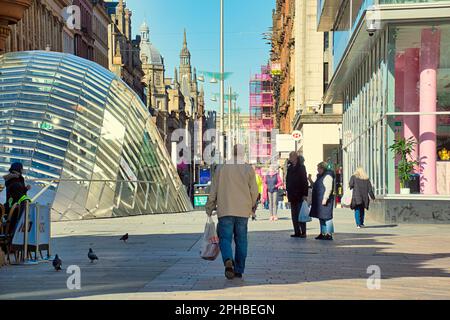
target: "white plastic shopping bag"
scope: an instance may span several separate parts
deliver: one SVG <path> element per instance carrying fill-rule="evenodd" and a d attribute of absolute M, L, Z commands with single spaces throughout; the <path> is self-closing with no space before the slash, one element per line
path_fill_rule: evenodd
<path fill-rule="evenodd" d="M 202 248 L 200 254 L 202 259 L 209 260 L 215 260 L 220 253 L 219 242 L 219 238 L 218 238 L 214 221 L 212 217 L 208 216 L 206 224 L 203 238 L 202 243 Z"/>
<path fill-rule="evenodd" d="M 310 214 L 310 208 L 307 202 L 308 201 L 303 201 L 300 210 L 298 222 L 308 222 L 312 221 L 312 220 L 309 214 Z"/>
<path fill-rule="evenodd" d="M 350 207 L 352 201 L 352 197 L 353 193 L 352 189 L 347 189 L 344 193 L 341 199 L 341 203 L 342 207 Z"/>

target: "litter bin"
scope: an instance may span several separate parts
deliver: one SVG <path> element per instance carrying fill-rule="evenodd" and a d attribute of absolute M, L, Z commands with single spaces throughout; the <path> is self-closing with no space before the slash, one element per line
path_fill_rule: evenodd
<path fill-rule="evenodd" d="M 418 174 L 411 174 L 410 177 L 410 179 L 408 183 L 410 189 L 410 193 L 413 194 L 420 194 L 420 175 Z"/>

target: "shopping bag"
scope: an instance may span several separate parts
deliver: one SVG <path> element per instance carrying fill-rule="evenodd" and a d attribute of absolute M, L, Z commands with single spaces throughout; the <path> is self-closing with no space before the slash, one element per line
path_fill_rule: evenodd
<path fill-rule="evenodd" d="M 207 260 L 215 260 L 220 253 L 219 242 L 214 221 L 212 217 L 208 216 L 203 237 L 202 244 L 202 248 L 200 254 L 201 258 Z"/>
<path fill-rule="evenodd" d="M 308 201 L 303 201 L 300 210 L 298 222 L 308 222 L 312 221 L 312 220 L 309 214 L 310 212 L 310 208 L 307 202 Z"/>
<path fill-rule="evenodd" d="M 312 188 L 308 188 L 308 192 L 307 201 L 310 206 L 312 203 Z"/>
<path fill-rule="evenodd" d="M 341 199 L 341 203 L 342 207 L 347 208 L 351 206 L 353 190 L 351 189 L 347 189 L 344 193 Z"/>

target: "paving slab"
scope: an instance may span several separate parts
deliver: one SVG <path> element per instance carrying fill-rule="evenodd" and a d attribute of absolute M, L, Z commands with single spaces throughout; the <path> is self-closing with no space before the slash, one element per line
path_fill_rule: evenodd
<path fill-rule="evenodd" d="M 367 220 L 367 228 L 355 229 L 352 211 L 338 208 L 335 212 L 335 226 L 336 232 L 334 241 L 321 241 L 313 239 L 319 232 L 318 220 L 308 223 L 308 239 L 290 238 L 291 230 L 290 213 L 285 209 L 280 211 L 280 220 L 272 223 L 266 210 L 259 210 L 257 221 L 249 221 L 249 251 L 244 279 L 224 279 L 222 262 L 220 257 L 215 261 L 205 261 L 199 258 L 202 234 L 206 219 L 203 212 L 141 216 L 121 218 L 52 223 L 52 253 L 58 253 L 63 261 L 63 271 L 55 272 L 48 261 L 32 266 L 10 266 L 0 269 L 0 299 L 219 299 L 450 299 L 450 225 L 435 224 L 383 225 Z M 68 290 L 66 268 L 70 265 L 78 265 L 81 271 L 81 290 Z M 379 266 L 381 274 L 380 289 L 368 289 L 368 266 Z M 91 264 L 86 255 L 90 247 L 99 255 L 99 260 Z M 127 243 L 119 241 L 120 236 L 128 232 L 130 237 Z"/>

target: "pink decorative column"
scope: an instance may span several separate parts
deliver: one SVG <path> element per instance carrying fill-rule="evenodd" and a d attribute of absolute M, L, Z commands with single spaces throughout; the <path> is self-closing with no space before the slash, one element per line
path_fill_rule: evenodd
<path fill-rule="evenodd" d="M 395 58 L 395 111 L 400 112 L 404 112 L 404 82 L 405 60 L 405 55 L 402 53 L 398 53 Z M 397 173 L 395 175 L 395 192 L 398 193 L 400 192 L 400 184 Z M 395 134 L 396 138 L 403 136 L 403 127 L 395 127 L 396 132 Z M 404 122 L 404 118 L 401 116 L 395 118 L 395 122 L 400 121 Z M 400 162 L 400 157 L 396 155 L 395 162 L 395 166 L 397 167 L 399 160 Z"/>
<path fill-rule="evenodd" d="M 395 111 L 401 112 L 404 111 L 404 81 L 405 59 L 405 55 L 402 53 L 400 53 L 396 55 L 395 60 Z"/>
<path fill-rule="evenodd" d="M 420 112 L 436 112 L 437 102 L 437 71 L 439 63 L 440 51 L 440 31 L 433 28 L 422 30 L 421 39 L 420 64 Z M 437 149 L 436 138 L 437 122 L 436 115 L 420 115 L 420 159 L 422 172 L 421 179 L 421 192 L 424 194 L 437 194 L 436 171 Z"/>
<path fill-rule="evenodd" d="M 403 112 L 418 112 L 420 101 L 418 85 L 419 83 L 419 54 L 420 50 L 417 48 L 409 48 L 405 50 L 404 61 L 404 100 L 403 98 L 404 107 Z M 419 116 L 404 116 L 404 132 L 403 136 L 406 140 L 412 136 L 417 143 L 419 140 Z M 419 146 L 417 145 L 409 160 L 418 160 L 419 156 Z M 415 167 L 415 172 L 419 172 L 419 167 Z"/>

